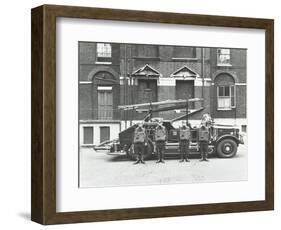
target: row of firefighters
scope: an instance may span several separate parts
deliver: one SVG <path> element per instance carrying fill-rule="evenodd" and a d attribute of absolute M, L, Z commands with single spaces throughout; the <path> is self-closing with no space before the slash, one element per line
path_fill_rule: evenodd
<path fill-rule="evenodd" d="M 147 137 L 144 126 L 140 123 L 135 129 L 133 142 L 134 144 L 134 152 L 137 156 L 137 160 L 134 164 L 140 163 L 145 164 L 144 159 L 145 147 L 147 144 Z M 179 129 L 179 149 L 181 157 L 180 162 L 189 162 L 189 148 L 191 136 L 191 127 L 189 123 L 187 125 L 184 121 Z M 160 122 L 155 129 L 154 135 L 156 150 L 158 157 L 158 161 L 155 163 L 164 163 L 164 157 L 165 149 L 167 138 L 167 132 L 165 126 Z M 198 140 L 201 157 L 201 161 L 208 161 L 207 157 L 208 151 L 208 145 L 210 138 L 209 127 L 205 124 L 201 124 L 201 125 L 198 131 Z"/>

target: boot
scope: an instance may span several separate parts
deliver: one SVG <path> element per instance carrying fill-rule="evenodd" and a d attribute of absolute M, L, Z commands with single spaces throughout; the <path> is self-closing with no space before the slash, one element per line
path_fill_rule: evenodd
<path fill-rule="evenodd" d="M 205 158 L 203 153 L 201 153 L 201 157 L 200 162 L 204 161 L 204 157 Z"/>
<path fill-rule="evenodd" d="M 165 163 L 162 157 L 161 156 L 160 161 L 161 163 Z"/>
<path fill-rule="evenodd" d="M 184 156 L 185 155 L 181 154 L 181 158 L 179 162 L 181 163 L 184 162 Z"/>
<path fill-rule="evenodd" d="M 139 164 L 140 162 L 139 158 L 138 160 L 133 163 L 134 164 Z"/>
<path fill-rule="evenodd" d="M 140 159 L 141 159 L 140 162 L 140 163 L 145 164 L 143 157 L 143 154 Z"/>
<path fill-rule="evenodd" d="M 207 154 L 205 152 L 204 157 L 204 161 L 209 161 L 207 158 Z"/>
<path fill-rule="evenodd" d="M 157 151 L 158 161 L 157 159 L 156 163 L 160 163 L 161 159 L 161 157 L 159 151 Z"/>
<path fill-rule="evenodd" d="M 202 159 L 199 161 L 207 161 L 205 162 L 209 161 L 206 156 L 206 153 L 203 153 Z"/>
<path fill-rule="evenodd" d="M 138 155 L 137 160 L 133 163 L 135 164 L 139 164 L 141 161 L 141 157 L 142 156 Z"/>
<path fill-rule="evenodd" d="M 186 160 L 185 158 L 186 162 L 190 162 L 189 157 L 190 156 L 189 147 L 188 147 L 186 155 Z"/>
<path fill-rule="evenodd" d="M 163 159 L 161 158 L 155 163 L 165 163 Z"/>
<path fill-rule="evenodd" d="M 163 156 L 163 153 L 161 153 L 160 157 L 160 161 L 161 163 L 165 163 Z"/>

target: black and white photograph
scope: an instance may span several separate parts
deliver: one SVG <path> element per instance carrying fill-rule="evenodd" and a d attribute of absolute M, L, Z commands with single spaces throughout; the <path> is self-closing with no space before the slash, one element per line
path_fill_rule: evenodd
<path fill-rule="evenodd" d="M 77 141 L 79 145 L 79 187 L 84 188 L 126 186 L 136 186 L 224 182 L 247 181 L 248 177 L 247 126 L 247 49 L 231 47 L 205 47 L 150 44 L 138 44 L 112 43 L 101 41 L 78 41 L 78 83 L 79 137 Z"/>

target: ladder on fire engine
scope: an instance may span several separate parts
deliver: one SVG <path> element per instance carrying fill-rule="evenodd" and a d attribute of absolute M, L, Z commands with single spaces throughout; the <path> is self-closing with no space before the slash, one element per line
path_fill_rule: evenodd
<path fill-rule="evenodd" d="M 145 121 L 149 121 L 152 117 L 153 113 L 173 110 L 186 109 L 186 114 L 180 116 L 173 119 L 172 118 L 172 122 L 186 119 L 191 115 L 203 110 L 204 108 L 202 106 L 196 109 L 188 109 L 188 103 L 193 102 L 199 102 L 204 100 L 200 98 L 192 98 L 190 99 L 169 100 L 168 100 L 156 102 L 144 103 L 138 104 L 126 105 L 118 106 L 118 109 L 127 110 L 134 110 L 138 112 L 147 112 L 147 114 L 144 118 L 143 120 Z M 156 106 L 158 107 L 154 108 L 152 108 Z"/>

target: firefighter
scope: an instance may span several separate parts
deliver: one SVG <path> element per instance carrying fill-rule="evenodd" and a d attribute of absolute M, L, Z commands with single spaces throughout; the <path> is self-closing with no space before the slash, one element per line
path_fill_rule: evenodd
<path fill-rule="evenodd" d="M 142 124 L 139 124 L 136 128 L 134 133 L 134 137 L 133 141 L 134 145 L 134 152 L 137 156 L 137 161 L 133 164 L 136 164 L 140 163 L 145 164 L 144 159 L 145 146 L 146 140 L 146 136 L 145 129 Z"/>
<path fill-rule="evenodd" d="M 210 137 L 209 131 L 207 127 L 204 125 L 203 125 L 199 128 L 198 135 L 198 140 L 200 148 L 201 160 L 199 161 L 208 161 L 207 157 L 208 151 L 208 145 Z"/>
<path fill-rule="evenodd" d="M 208 129 L 210 127 L 213 122 L 213 121 L 209 113 L 206 113 L 202 115 L 201 124 L 202 125 L 206 126 Z"/>
<path fill-rule="evenodd" d="M 166 129 L 163 125 L 164 124 L 160 123 L 156 126 L 155 130 L 155 134 L 156 150 L 158 157 L 158 161 L 155 163 L 165 163 L 164 160 L 164 156 L 166 141 L 167 136 Z"/>
<path fill-rule="evenodd" d="M 183 121 L 182 125 L 179 130 L 179 151 L 180 149 L 181 158 L 180 162 L 185 162 L 183 161 L 189 162 L 188 155 L 189 157 L 189 148 L 191 132 L 190 131 L 190 125 L 187 126 Z"/>

